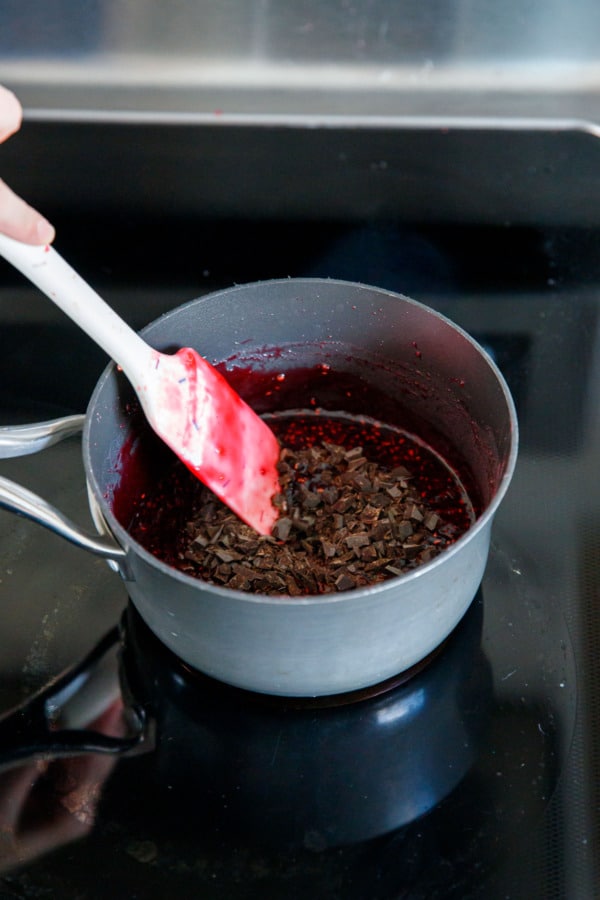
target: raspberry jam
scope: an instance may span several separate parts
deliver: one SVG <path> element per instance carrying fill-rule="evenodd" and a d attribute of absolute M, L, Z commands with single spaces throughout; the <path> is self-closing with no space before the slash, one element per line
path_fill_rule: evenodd
<path fill-rule="evenodd" d="M 428 427 L 418 428 L 414 413 L 405 413 L 393 397 L 353 373 L 333 371 L 330 366 L 321 364 L 303 369 L 257 372 L 241 367 L 226 373 L 231 384 L 270 425 L 284 451 L 304 453 L 307 448 L 335 445 L 355 459 L 357 453 L 383 482 L 399 469 L 405 470 L 410 484 L 410 504 L 419 506 L 428 524 L 440 522 L 429 528 L 414 525 L 422 547 L 417 555 L 409 545 L 406 554 L 389 551 L 378 520 L 375 547 L 385 563 L 385 571 L 372 572 L 378 566 L 373 547 L 363 548 L 365 522 L 352 520 L 352 504 L 349 513 L 341 517 L 343 536 L 319 533 L 319 522 L 313 530 L 303 528 L 312 511 L 283 509 L 270 537 L 262 538 L 243 524 L 207 490 L 136 417 L 136 427 L 121 450 L 121 477 L 110 500 L 114 515 L 138 543 L 166 564 L 198 578 L 225 586 L 271 594 L 268 581 L 253 579 L 251 568 L 260 564 L 263 570 L 274 571 L 281 561 L 272 556 L 274 545 L 285 545 L 290 575 L 280 571 L 280 593 L 305 594 L 363 586 L 402 573 L 428 560 L 461 537 L 475 521 L 480 505 L 467 469 L 460 459 L 445 452 L 448 445 L 432 440 L 436 436 Z M 325 587 L 325 568 L 318 574 L 318 565 L 335 566 L 349 554 L 345 547 L 355 547 L 355 555 L 341 576 Z M 219 561 L 205 565 L 216 545 Z M 394 510 L 390 512 L 394 530 L 400 527 Z M 224 528 L 227 544 L 218 546 Z M 231 557 L 242 558 L 237 571 Z M 305 573 L 297 584 L 293 580 L 301 570 Z M 379 493 L 397 488 L 384 484 Z M 297 482 L 306 480 L 299 471 Z"/>
<path fill-rule="evenodd" d="M 382 469 L 393 470 L 402 466 L 409 472 L 420 497 L 456 529 L 457 535 L 464 533 L 473 523 L 475 516 L 473 503 L 457 475 L 436 452 L 414 436 L 370 418 L 338 414 L 334 415 L 321 412 L 299 411 L 265 417 L 283 446 L 297 449 L 323 442 L 340 445 L 348 450 L 361 446 L 365 458 L 378 462 Z"/>
<path fill-rule="evenodd" d="M 371 419 L 307 410 L 265 416 L 283 448 L 296 450 L 330 443 L 350 451 L 361 447 L 361 457 L 376 462 L 381 473 L 405 470 L 411 486 L 411 505 L 422 503 L 440 524 L 439 530 L 422 530 L 427 539 L 421 543 L 429 560 L 432 550 L 440 552 L 460 537 L 474 522 L 475 512 L 465 489 L 456 475 L 438 454 L 414 437 Z M 207 531 L 194 531 L 205 507 L 218 503 L 202 484 L 177 460 L 173 458 L 153 485 L 147 486 L 129 505 L 129 520 L 125 524 L 134 539 L 165 563 L 190 574 L 218 584 L 224 569 L 231 570 L 231 565 L 218 565 L 214 578 L 201 559 L 209 553 L 201 549 L 207 543 L 215 544 L 221 559 L 225 560 L 249 546 L 248 557 L 242 564 L 247 577 L 253 554 L 277 553 L 272 543 L 263 549 L 240 521 L 234 530 L 234 543 L 219 548 L 218 542 L 224 521 L 230 529 L 232 517 L 224 507 Z M 362 570 L 354 575 L 361 562 L 359 557 L 333 583 L 335 587 L 322 587 L 327 581 L 310 573 L 323 561 L 303 551 L 312 535 L 302 532 L 296 539 L 295 555 L 288 557 L 296 582 L 284 575 L 279 592 L 297 594 L 362 586 L 400 574 L 390 558 L 388 571 L 379 571 L 370 577 Z M 231 586 L 273 594 L 268 578 L 263 578 L 255 584 L 246 577 L 242 582 L 233 570 Z M 351 544 L 354 524 L 350 515 L 342 516 L 348 535 L 345 540 Z M 417 558 L 405 564 L 412 569 L 418 562 Z M 298 480 L 304 482 L 304 474 L 299 473 Z M 238 532 L 241 540 L 235 543 Z"/>

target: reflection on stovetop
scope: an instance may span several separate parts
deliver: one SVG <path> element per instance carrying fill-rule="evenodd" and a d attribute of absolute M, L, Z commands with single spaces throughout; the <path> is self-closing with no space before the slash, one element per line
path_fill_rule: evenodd
<path fill-rule="evenodd" d="M 190 671 L 164 650 L 133 608 L 128 609 L 123 656 L 124 692 L 147 709 L 154 722 L 155 745 L 145 767 L 136 762 L 131 773 L 122 768 L 131 797 L 127 807 L 141 823 L 148 820 L 148 803 L 159 804 L 162 834 L 188 834 L 197 828 L 211 840 L 217 835 L 251 845 L 319 849 L 364 841 L 404 826 L 428 812 L 458 784 L 477 756 L 488 715 L 492 681 L 480 649 L 482 604 L 480 600 L 437 659 L 398 687 L 373 688 L 362 700 L 355 695 L 310 699 L 268 697 L 225 686 Z M 138 785 L 131 795 L 134 778 Z"/>
<path fill-rule="evenodd" d="M 112 659 L 110 674 L 77 670 L 43 696 L 55 724 L 48 737 L 54 761 L 46 768 L 8 769 L 0 779 L 4 810 L 19 810 L 15 842 L 5 845 L 2 867 L 10 872 L 21 855 L 32 852 L 32 822 L 47 835 L 39 851 L 64 844 L 87 833 L 86 860 L 100 860 L 105 853 L 118 862 L 120 882 L 148 897 L 163 896 L 170 883 L 182 897 L 217 881 L 222 897 L 242 897 L 249 883 L 276 896 L 289 876 L 289 860 L 306 893 L 292 896 L 366 896 L 390 898 L 410 890 L 409 896 L 462 897 L 495 874 L 543 821 L 573 735 L 575 680 L 573 653 L 561 610 L 525 594 L 509 560 L 495 548 L 487 582 L 458 627 L 427 667 L 399 686 L 349 703 L 342 697 L 316 701 L 268 697 L 228 687 L 192 671 L 162 646 L 130 605 L 123 618 L 119 656 Z M 115 749 L 94 734 L 115 733 L 115 686 L 119 681 L 130 720 L 144 721 L 144 740 L 119 762 L 99 757 L 68 759 L 77 750 Z M 44 867 L 43 883 L 59 896 L 83 889 L 85 880 L 69 854 L 56 854 Z M 19 750 L 33 716 L 30 711 L 9 728 L 0 728 L 1 761 L 7 764 L 5 737 Z M 63 827 L 66 809 L 75 813 L 75 827 Z M 28 745 L 31 758 L 44 746 Z M 92 730 L 73 730 L 93 721 Z"/>
<path fill-rule="evenodd" d="M 180 303 L 233 282 L 291 275 L 313 275 L 352 278 L 393 288 L 439 309 L 484 342 L 506 375 L 518 405 L 522 448 L 513 484 L 494 524 L 492 551 L 481 594 L 445 652 L 409 684 L 396 688 L 398 704 L 388 726 L 424 778 L 410 785 L 415 809 L 408 813 L 399 761 L 381 744 L 381 772 L 375 772 L 368 749 L 352 758 L 348 777 L 332 763 L 326 774 L 314 765 L 313 744 L 302 752 L 304 795 L 313 802 L 313 819 L 286 816 L 290 742 L 277 724 L 281 711 L 269 709 L 269 730 L 253 731 L 258 709 L 240 708 L 230 694 L 205 702 L 190 728 L 203 761 L 196 791 L 188 791 L 189 741 L 173 752 L 168 730 L 180 719 L 185 692 L 176 678 L 163 680 L 159 696 L 172 699 L 160 708 L 143 694 L 156 726 L 140 753 L 118 760 L 95 756 L 54 764 L 40 783 L 38 769 L 3 773 L 4 799 L 12 785 L 22 798 L 35 781 L 34 801 L 15 833 L 40 835 L 41 800 L 62 795 L 70 817 L 57 816 L 56 847 L 49 853 L 14 859 L 1 878 L 6 896 L 158 897 L 175 892 L 181 897 L 473 898 L 547 900 L 592 896 L 598 879 L 600 740 L 599 595 L 600 459 L 600 236 L 593 233 L 458 229 L 410 230 L 380 223 L 355 228 L 304 224 L 196 226 L 174 223 L 164 247 L 165 227 L 126 221 L 110 233 L 100 225 L 92 240 L 76 222 L 59 227 L 59 248 L 136 328 Z M 85 656 L 128 608 L 124 585 L 103 564 L 26 521 L 0 515 L 0 709 L 7 710 Z M 2 425 L 82 411 L 106 360 L 50 303 L 4 270 L 0 275 L 0 415 Z M 2 461 L 2 472 L 45 496 L 78 522 L 89 521 L 78 441 L 71 440 L 36 457 Z M 287 711 L 284 722 L 306 722 L 316 743 L 319 718 L 335 721 L 341 710 Z M 250 791 L 253 776 L 280 773 L 282 794 Z M 89 802 L 79 817 L 74 777 L 88 778 Z M 358 725 L 368 727 L 369 711 L 392 702 L 387 697 L 365 703 Z M 439 676 L 443 684 L 419 704 L 419 683 L 434 685 Z M 361 729 L 353 725 L 351 747 L 360 747 Z M 416 744 L 402 743 L 414 725 Z M 433 714 L 443 700 L 448 718 Z M 331 816 L 342 811 L 336 836 Z M 226 705 L 240 721 L 224 718 Z"/>

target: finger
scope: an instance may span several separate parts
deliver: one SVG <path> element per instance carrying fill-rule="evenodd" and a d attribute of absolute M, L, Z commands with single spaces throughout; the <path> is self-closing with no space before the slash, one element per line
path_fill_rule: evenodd
<path fill-rule="evenodd" d="M 55 230 L 51 224 L 35 210 L 13 192 L 5 183 L 0 180 L 0 232 L 10 237 L 28 244 L 39 245 L 51 243 L 55 235 Z"/>
<path fill-rule="evenodd" d="M 22 109 L 19 102 L 13 93 L 0 85 L 0 142 L 4 141 L 12 134 L 18 130 L 21 124 L 22 118 Z"/>

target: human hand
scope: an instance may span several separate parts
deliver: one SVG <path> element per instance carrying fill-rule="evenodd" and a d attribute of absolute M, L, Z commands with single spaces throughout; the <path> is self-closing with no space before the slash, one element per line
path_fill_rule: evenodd
<path fill-rule="evenodd" d="M 50 243 L 54 239 L 55 231 L 52 225 L 48 221 L 16 194 L 0 179 L 0 232 L 15 239 L 29 244 L 38 245 Z M 14 94 L 0 85 L 0 144 L 19 129 L 22 119 L 22 108 Z"/>

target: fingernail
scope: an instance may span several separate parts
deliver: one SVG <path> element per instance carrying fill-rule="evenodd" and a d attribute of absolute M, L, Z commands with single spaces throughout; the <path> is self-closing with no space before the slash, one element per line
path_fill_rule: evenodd
<path fill-rule="evenodd" d="M 41 244 L 51 243 L 54 239 L 55 235 L 55 228 L 44 218 L 40 218 L 37 223 L 36 228 L 37 235 Z"/>

